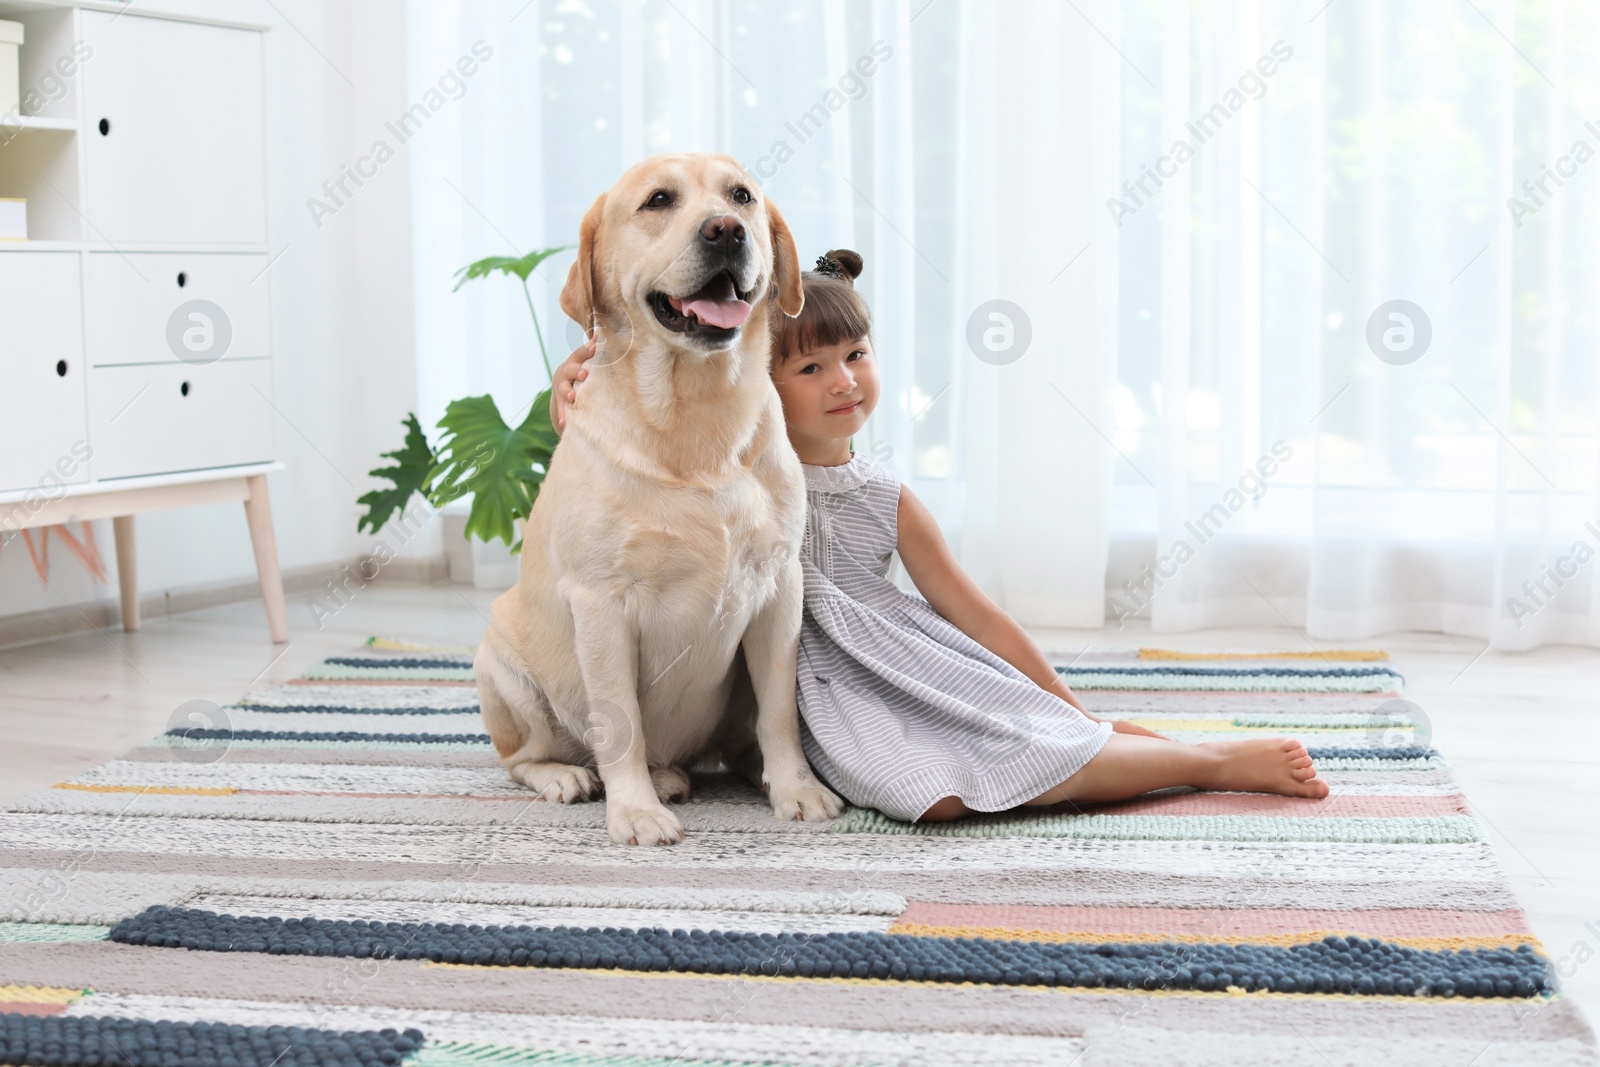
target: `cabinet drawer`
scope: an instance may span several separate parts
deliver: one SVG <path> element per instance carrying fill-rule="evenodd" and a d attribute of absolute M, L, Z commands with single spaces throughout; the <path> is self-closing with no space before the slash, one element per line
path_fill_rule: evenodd
<path fill-rule="evenodd" d="M 54 487 L 88 480 L 89 456 L 85 392 L 86 370 L 82 345 L 79 254 L 69 252 L 16 252 L 0 252 L 0 490 Z"/>
<path fill-rule="evenodd" d="M 265 240 L 264 109 L 262 47 L 260 32 L 115 12 L 80 10 L 81 30 L 94 58 L 81 66 L 85 202 L 82 215 L 93 222 L 84 237 L 116 246 L 144 241 L 189 244 L 262 244 Z"/>
<path fill-rule="evenodd" d="M 260 359 L 270 356 L 268 287 L 261 275 L 268 262 L 265 255 L 206 253 L 92 253 L 88 255 L 86 337 L 88 359 L 96 366 L 133 363 L 181 362 L 203 365 L 222 359 Z"/>
<path fill-rule="evenodd" d="M 268 461 L 273 458 L 273 416 L 270 360 L 228 360 L 204 367 L 184 364 L 96 367 L 90 371 L 89 402 L 96 479 L 118 478 Z"/>

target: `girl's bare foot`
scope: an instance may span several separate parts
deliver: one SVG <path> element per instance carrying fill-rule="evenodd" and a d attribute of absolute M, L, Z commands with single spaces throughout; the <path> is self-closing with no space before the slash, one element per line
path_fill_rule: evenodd
<path fill-rule="evenodd" d="M 1212 751 L 1219 758 L 1213 780 L 1203 787 L 1213 790 L 1263 792 L 1292 796 L 1320 798 L 1329 794 L 1328 784 L 1318 777 L 1313 761 L 1301 743 L 1289 738 L 1270 738 L 1232 742 L 1208 742 L 1195 747 Z"/>

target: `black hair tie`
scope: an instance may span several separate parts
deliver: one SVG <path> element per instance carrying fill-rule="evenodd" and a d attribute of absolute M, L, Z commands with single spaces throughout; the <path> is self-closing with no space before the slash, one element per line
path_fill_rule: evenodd
<path fill-rule="evenodd" d="M 840 264 L 826 255 L 818 256 L 814 272 L 835 278 L 846 279 L 846 273 Z"/>

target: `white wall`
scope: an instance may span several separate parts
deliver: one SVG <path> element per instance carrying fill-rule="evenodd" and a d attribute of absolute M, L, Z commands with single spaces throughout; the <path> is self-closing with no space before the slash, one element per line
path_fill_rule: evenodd
<path fill-rule="evenodd" d="M 345 166 L 354 162 L 407 103 L 404 6 L 375 0 L 273 0 L 144 0 L 140 12 L 183 11 L 266 24 L 266 93 L 271 234 L 275 384 L 277 452 L 287 469 L 269 479 L 281 562 L 286 569 L 343 563 L 366 551 L 373 538 L 356 534 L 356 497 L 376 484 L 366 476 L 381 451 L 399 446 L 400 420 L 416 403 L 416 373 L 413 337 L 408 171 L 404 150 L 318 228 L 305 203 Z M 254 565 L 241 506 L 221 505 L 138 517 L 140 592 L 253 579 Z M 51 545 L 50 588 L 37 578 L 20 537 L 0 549 L 0 617 L 115 598 L 114 551 L 109 521 L 94 530 L 112 578 L 108 585 L 96 585 L 60 542 Z M 303 597 L 290 597 L 291 624 L 306 610 Z M 410 551 L 438 552 L 438 544 L 418 540 Z"/>

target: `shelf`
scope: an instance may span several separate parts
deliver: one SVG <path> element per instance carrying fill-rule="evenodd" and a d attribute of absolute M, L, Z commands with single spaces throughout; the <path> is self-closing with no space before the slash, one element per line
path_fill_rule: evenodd
<path fill-rule="evenodd" d="M 101 242 L 66 240 L 0 240 L 0 253 L 62 251 L 110 254 L 157 253 L 187 254 L 270 255 L 271 249 L 264 245 L 237 245 L 227 244 L 211 245 L 135 243 L 118 244 L 114 246 Z"/>
<path fill-rule="evenodd" d="M 286 468 L 279 460 L 265 462 L 162 474 L 99 480 L 45 488 L 37 486 L 0 492 L 0 507 L 20 503 L 35 503 L 42 499 L 55 500 L 90 498 L 105 494 L 168 488 L 281 472 Z"/>
<path fill-rule="evenodd" d="M 25 116 L 7 113 L 0 115 L 0 131 L 53 131 L 75 133 L 78 127 L 76 121 L 71 119 L 51 118 L 36 116 Z"/>
<path fill-rule="evenodd" d="M 0 0 L 0 19 L 40 11 L 70 12 L 73 8 L 121 15 L 127 12 L 143 17 L 266 32 L 274 28 L 269 23 L 229 18 L 220 18 L 202 13 L 190 13 L 173 10 L 148 10 L 141 4 L 136 10 L 132 2 L 118 2 L 114 0 Z"/>
<path fill-rule="evenodd" d="M 11 253 L 78 251 L 82 248 L 80 242 L 41 240 L 23 240 L 9 239 L 0 242 L 0 254 Z"/>

